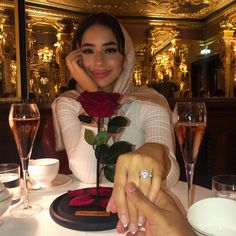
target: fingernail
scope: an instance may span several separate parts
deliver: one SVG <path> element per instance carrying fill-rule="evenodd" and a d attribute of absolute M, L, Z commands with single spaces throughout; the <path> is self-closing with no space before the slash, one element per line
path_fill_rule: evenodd
<path fill-rule="evenodd" d="M 137 222 L 138 226 L 142 226 L 144 222 L 144 217 L 143 216 L 139 216 L 138 219 L 138 224 Z"/>
<path fill-rule="evenodd" d="M 127 227 L 128 225 L 128 220 L 126 216 L 127 215 L 122 215 L 121 214 L 120 219 L 124 227 Z"/>
<path fill-rule="evenodd" d="M 129 227 L 129 232 L 133 234 L 134 236 L 135 232 L 136 234 L 137 228 L 132 222 Z"/>
<path fill-rule="evenodd" d="M 129 187 L 128 191 L 129 189 L 129 192 L 135 192 L 137 188 L 135 184 L 134 183 L 130 183 Z"/>

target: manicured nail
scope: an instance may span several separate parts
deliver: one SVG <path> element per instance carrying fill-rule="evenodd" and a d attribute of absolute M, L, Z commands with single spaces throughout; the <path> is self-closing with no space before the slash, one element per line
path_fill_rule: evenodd
<path fill-rule="evenodd" d="M 138 219 L 138 223 L 137 223 L 139 227 L 143 225 L 144 221 L 144 217 L 143 216 L 139 216 Z"/>
<path fill-rule="evenodd" d="M 133 234 L 134 236 L 135 232 L 136 234 L 137 228 L 132 222 L 129 226 L 129 232 Z"/>
<path fill-rule="evenodd" d="M 127 227 L 129 222 L 128 221 L 127 217 L 125 216 L 127 215 L 122 215 L 121 214 L 120 219 L 124 227 Z"/>

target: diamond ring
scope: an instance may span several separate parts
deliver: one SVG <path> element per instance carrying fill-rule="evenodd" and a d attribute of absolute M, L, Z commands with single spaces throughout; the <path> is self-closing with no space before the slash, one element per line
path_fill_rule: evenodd
<path fill-rule="evenodd" d="M 148 178 L 151 178 L 152 176 L 152 175 L 149 170 L 145 169 L 139 172 L 139 177 L 144 179 Z"/>

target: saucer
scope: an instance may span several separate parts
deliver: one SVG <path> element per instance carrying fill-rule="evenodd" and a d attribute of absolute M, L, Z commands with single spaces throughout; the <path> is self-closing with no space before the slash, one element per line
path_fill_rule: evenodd
<path fill-rule="evenodd" d="M 73 181 L 72 177 L 68 175 L 58 174 L 56 178 L 52 181 L 52 185 L 46 188 L 42 188 L 38 185 L 37 184 L 33 185 L 32 184 L 28 184 L 28 190 L 31 191 L 47 191 L 54 190 L 60 188 L 69 184 Z"/>

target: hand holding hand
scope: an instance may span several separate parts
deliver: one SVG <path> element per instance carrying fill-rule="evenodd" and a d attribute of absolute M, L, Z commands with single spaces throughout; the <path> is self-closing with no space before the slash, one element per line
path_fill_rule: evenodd
<path fill-rule="evenodd" d="M 166 193 L 162 190 L 159 191 L 155 204 L 150 201 L 137 187 L 134 183 L 128 183 L 126 186 L 126 191 L 127 197 L 133 204 L 143 215 L 146 219 L 145 227 L 145 231 L 138 231 L 135 235 L 142 235 L 163 236 L 167 235 L 172 236 L 180 236 L 184 235 L 193 236 L 195 235 L 188 223 L 178 208 L 174 200 Z M 132 235 L 130 232 L 126 235 Z"/>
<path fill-rule="evenodd" d="M 128 227 L 130 232 L 135 233 L 139 226 L 143 225 L 145 218 L 142 214 L 129 199 L 127 199 L 125 191 L 125 186 L 128 182 L 132 182 L 136 184 L 140 189 L 153 203 L 156 199 L 162 182 L 169 170 L 167 162 L 168 158 L 166 157 L 166 153 L 163 145 L 155 143 L 147 143 L 142 146 L 138 149 L 134 151 L 120 156 L 117 162 L 116 167 L 116 171 L 112 196 L 109 202 L 107 207 L 107 211 L 118 212 L 118 214 L 120 221 L 117 226 L 117 230 L 122 229 L 121 225 L 123 224 L 123 227 Z M 147 173 L 146 179 L 144 176 L 140 175 L 143 171 Z"/>

